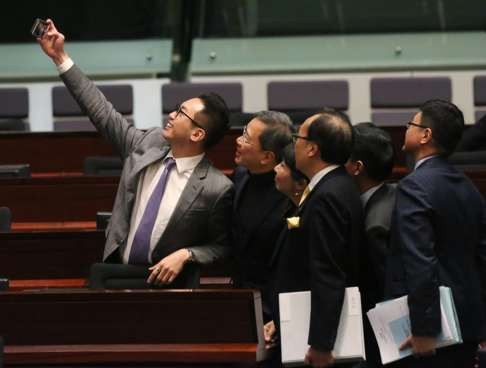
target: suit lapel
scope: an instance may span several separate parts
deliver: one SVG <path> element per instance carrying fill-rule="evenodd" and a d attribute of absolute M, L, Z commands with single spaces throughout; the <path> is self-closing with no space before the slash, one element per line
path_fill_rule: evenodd
<path fill-rule="evenodd" d="M 296 216 L 300 216 L 304 214 L 304 210 L 306 209 L 308 204 L 311 202 L 313 197 L 327 181 L 331 180 L 333 177 L 344 174 L 347 175 L 343 166 L 339 166 L 327 174 L 315 185 L 299 208 L 298 208 Z M 302 216 L 300 222 L 300 228 L 302 225 Z"/>
<path fill-rule="evenodd" d="M 160 159 L 166 155 L 169 151 L 169 146 L 165 146 L 161 148 L 158 148 L 155 147 L 148 150 L 145 153 L 137 163 L 134 167 L 134 172 L 136 173 L 140 171 L 149 165 Z"/>
<path fill-rule="evenodd" d="M 139 182 L 139 178 L 141 171 L 151 164 L 165 157 L 170 149 L 167 145 L 160 148 L 156 147 L 153 147 L 146 151 L 136 162 L 133 168 L 129 174 L 129 177 L 127 181 L 127 204 L 128 212 L 126 213 L 131 213 L 136 196 L 138 186 Z"/>
<path fill-rule="evenodd" d="M 194 170 L 189 179 L 185 187 L 173 212 L 162 237 L 163 238 L 169 233 L 172 227 L 174 227 L 189 209 L 204 188 L 203 179 L 206 178 L 210 164 L 206 157 L 204 157 Z"/>

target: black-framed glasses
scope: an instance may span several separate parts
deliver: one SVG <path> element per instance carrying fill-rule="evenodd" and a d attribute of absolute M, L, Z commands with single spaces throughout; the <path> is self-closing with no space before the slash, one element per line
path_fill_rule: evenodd
<path fill-rule="evenodd" d="M 418 124 L 413 122 L 414 121 L 410 121 L 406 123 L 408 129 L 411 125 L 412 126 L 418 127 L 424 129 L 430 128 L 429 127 Z"/>
<path fill-rule="evenodd" d="M 297 134 L 292 134 L 292 138 L 294 143 L 298 140 L 296 139 L 303 139 L 308 141 L 312 141 L 312 139 L 306 136 L 302 136 Z"/>
<path fill-rule="evenodd" d="M 177 106 L 176 107 L 176 113 L 175 117 L 177 117 L 181 114 L 188 118 L 194 125 L 203 130 L 206 131 L 206 130 L 203 126 L 188 115 L 182 108 L 182 104 L 181 104 Z"/>
<path fill-rule="evenodd" d="M 243 131 L 241 136 L 244 142 L 248 144 L 252 144 L 250 135 L 249 134 L 247 129 L 247 125 L 246 124 L 243 128 Z"/>

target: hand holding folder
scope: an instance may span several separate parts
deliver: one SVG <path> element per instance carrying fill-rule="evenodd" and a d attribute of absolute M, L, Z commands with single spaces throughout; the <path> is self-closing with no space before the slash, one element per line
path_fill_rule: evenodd
<path fill-rule="evenodd" d="M 310 324 L 311 296 L 310 290 L 301 292 L 283 293 L 279 294 L 280 320 L 281 349 L 282 353 L 282 363 L 287 366 L 302 365 L 310 346 L 307 344 Z M 362 313 L 361 308 L 361 297 L 358 287 L 351 287 L 345 289 L 345 295 L 336 338 L 333 350 L 332 355 L 336 363 L 343 362 L 361 361 L 365 359 Z"/>
<path fill-rule="evenodd" d="M 406 357 L 413 354 L 412 348 L 400 350 L 400 346 L 411 334 L 411 328 L 407 298 L 407 295 L 399 298 L 377 304 L 375 308 L 371 309 L 367 313 L 369 319 L 379 347 L 382 363 L 386 364 Z M 459 323 L 452 296 L 451 288 L 442 286 L 439 288 L 440 294 L 442 332 L 436 338 L 438 348 L 460 343 L 462 343 L 462 337 Z"/>

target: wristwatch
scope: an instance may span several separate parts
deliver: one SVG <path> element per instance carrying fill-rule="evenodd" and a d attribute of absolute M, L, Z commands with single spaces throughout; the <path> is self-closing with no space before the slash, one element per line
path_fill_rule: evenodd
<path fill-rule="evenodd" d="M 196 260 L 194 253 L 190 248 L 186 248 L 186 250 L 187 250 L 189 254 L 189 259 L 188 257 L 187 262 L 193 263 L 197 261 Z"/>

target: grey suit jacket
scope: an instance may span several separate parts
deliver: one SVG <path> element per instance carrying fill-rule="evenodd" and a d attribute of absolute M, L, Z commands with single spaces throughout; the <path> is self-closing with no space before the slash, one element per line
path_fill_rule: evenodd
<path fill-rule="evenodd" d="M 140 175 L 147 166 L 165 157 L 170 149 L 168 142 L 162 137 L 162 128 L 152 128 L 146 131 L 137 129 L 118 113 L 93 83 L 75 65 L 60 76 L 80 106 L 86 113 L 103 137 L 111 142 L 122 159 L 124 164 L 110 222 L 107 231 L 107 239 L 104 252 L 103 261 L 113 256 L 121 256 L 126 246 L 132 212 L 136 196 Z M 152 259 L 154 263 L 181 248 L 191 248 L 197 264 L 209 264 L 226 256 L 229 252 L 229 237 L 233 191 L 233 184 L 222 172 L 213 167 L 205 156 L 194 170 L 182 194 L 163 235 L 152 253 Z"/>
<path fill-rule="evenodd" d="M 373 308 L 375 304 L 383 300 L 384 295 L 384 291 L 386 260 L 389 250 L 389 243 L 391 216 L 395 201 L 396 184 L 392 184 L 384 183 L 370 198 L 365 207 L 365 223 L 366 257 L 362 257 L 363 262 L 362 269 L 364 273 L 361 277 L 364 286 L 363 299 L 367 308 Z"/>

